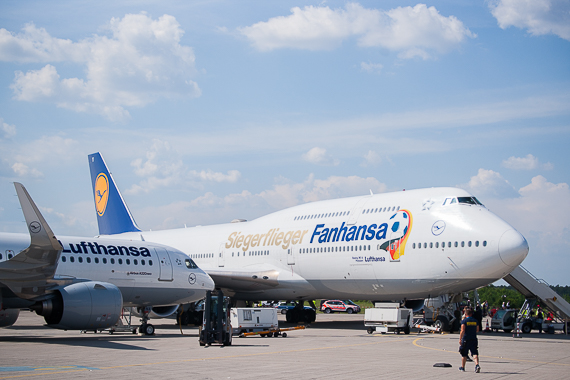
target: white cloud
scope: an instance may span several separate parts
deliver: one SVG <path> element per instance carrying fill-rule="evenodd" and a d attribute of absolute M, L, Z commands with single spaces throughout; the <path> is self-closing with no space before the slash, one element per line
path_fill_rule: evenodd
<path fill-rule="evenodd" d="M 476 176 L 473 176 L 467 184 L 459 185 L 459 187 L 466 189 L 481 200 L 486 197 L 491 198 L 503 198 L 516 196 L 517 192 L 511 184 L 501 176 L 501 174 L 492 170 L 487 170 L 480 168 Z"/>
<path fill-rule="evenodd" d="M 379 47 L 400 53 L 400 57 L 405 58 L 420 57 L 426 59 L 434 53 L 442 53 L 457 46 L 467 37 L 476 37 L 454 16 L 445 17 L 439 14 L 436 8 L 420 4 L 413 7 L 400 7 L 387 11 L 375 9 L 367 9 L 356 3 L 348 3 L 344 9 L 332 9 L 328 7 L 318 6 L 295 7 L 291 9 L 291 15 L 270 18 L 268 21 L 237 29 L 241 33 L 247 37 L 258 50 L 267 51 L 282 48 L 288 48 L 312 50 L 330 50 L 339 46 L 345 40 L 356 37 L 359 47 Z"/>
<path fill-rule="evenodd" d="M 20 177 L 28 177 L 39 178 L 43 177 L 43 173 L 42 173 L 38 170 L 34 168 L 30 168 L 26 165 L 24 163 L 19 162 L 15 163 L 11 166 L 11 167 L 15 174 Z"/>
<path fill-rule="evenodd" d="M 140 183 L 134 185 L 125 192 L 128 194 L 136 194 L 142 192 L 150 192 L 158 188 L 173 186 L 179 186 L 198 187 L 200 182 L 208 181 L 220 183 L 224 182 L 233 183 L 237 182 L 241 177 L 241 173 L 237 170 L 229 170 L 226 174 L 213 171 L 209 169 L 200 171 L 190 170 L 185 166 L 182 160 L 176 151 L 172 149 L 169 143 L 158 139 L 154 139 L 152 144 L 145 154 L 145 158 L 137 158 L 130 163 L 134 168 L 136 176 L 145 177 Z"/>
<path fill-rule="evenodd" d="M 366 62 L 361 62 L 360 66 L 362 71 L 370 73 L 376 73 L 376 74 L 380 73 L 383 68 L 383 65 L 381 64 Z"/>
<path fill-rule="evenodd" d="M 550 171 L 553 167 L 552 163 L 540 164 L 538 159 L 531 154 L 529 154 L 525 157 L 516 157 L 512 156 L 502 162 L 502 166 L 509 169 L 516 170 L 531 170 L 539 168 L 543 168 Z"/>
<path fill-rule="evenodd" d="M 303 160 L 313 164 L 324 166 L 336 166 L 340 164 L 340 161 L 336 159 L 333 159 L 331 155 L 327 153 L 326 149 L 318 147 L 314 147 L 306 153 L 302 155 Z"/>
<path fill-rule="evenodd" d="M 566 279 L 562 277 L 565 272 L 561 271 L 557 273 L 539 272 L 547 268 L 553 268 L 551 265 L 545 265 L 545 259 L 548 264 L 554 263 L 555 268 L 567 268 L 570 263 L 570 257 L 567 253 L 570 249 L 570 191 L 567 183 L 555 184 L 547 181 L 545 177 L 539 175 L 531 179 L 531 183 L 519 190 L 520 196 L 512 199 L 493 200 L 486 202 L 489 208 L 515 227 L 527 238 L 530 246 L 530 253 L 523 265 L 531 270 L 535 275 L 546 278 L 550 282 L 549 278 L 556 275 L 560 277 L 557 281 L 562 284 Z"/>
<path fill-rule="evenodd" d="M 160 229 L 180 227 L 184 225 L 204 225 L 229 222 L 234 219 L 240 218 L 250 220 L 275 211 L 305 203 L 314 201 L 362 195 L 367 195 L 371 189 L 375 193 L 386 192 L 386 185 L 371 177 L 364 178 L 356 176 L 343 177 L 334 176 L 324 179 L 316 179 L 312 174 L 302 182 L 294 182 L 282 177 L 276 178 L 274 186 L 270 189 L 254 194 L 246 190 L 224 196 L 218 196 L 209 192 L 190 201 L 178 201 L 171 204 L 159 207 L 148 207 L 144 210 L 137 211 L 137 215 L 142 215 L 138 223 L 144 228 Z M 163 221 L 160 225 L 156 225 L 157 220 Z"/>
<path fill-rule="evenodd" d="M 359 165 L 364 167 L 371 166 L 376 166 L 382 163 L 382 159 L 379 154 L 374 151 L 370 150 L 369 150 L 367 154 L 364 157 L 364 161 Z"/>
<path fill-rule="evenodd" d="M 126 15 L 121 19 L 113 18 L 106 27 L 110 36 L 95 36 L 76 42 L 54 38 L 44 29 L 28 23 L 21 33 L 16 35 L 4 29 L 0 29 L 0 56 L 3 61 L 29 63 L 50 63 L 37 70 L 31 70 L 25 73 L 18 71 L 11 86 L 15 99 L 23 101 L 52 102 L 59 107 L 81 112 L 101 114 L 111 120 L 122 120 L 129 117 L 127 108 L 144 106 L 162 97 L 185 96 L 193 97 L 200 96 L 200 89 L 192 79 L 196 74 L 194 53 L 190 47 L 181 45 L 180 40 L 184 32 L 173 16 L 164 15 L 155 20 L 143 13 Z M 62 78 L 53 62 L 71 62 L 85 66 L 86 78 Z"/>
<path fill-rule="evenodd" d="M 540 35 L 553 34 L 570 41 L 570 3 L 566 0 L 498 0 L 490 3 L 489 6 L 493 15 L 497 20 L 499 26 L 503 29 L 513 26 L 523 29 L 527 29 L 531 34 L 536 36 Z"/>
<path fill-rule="evenodd" d="M 9 139 L 14 136 L 16 135 L 16 127 L 13 125 L 7 124 L 1 117 L 0 119 L 0 131 L 2 131 L 4 140 L 5 139 Z"/>

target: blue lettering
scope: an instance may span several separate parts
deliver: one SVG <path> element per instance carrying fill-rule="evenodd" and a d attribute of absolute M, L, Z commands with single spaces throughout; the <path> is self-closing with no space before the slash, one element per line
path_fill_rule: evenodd
<path fill-rule="evenodd" d="M 355 240 L 355 236 L 357 229 L 357 227 L 356 226 L 352 226 L 349 230 L 347 235 L 346 236 L 346 242 Z"/>
<path fill-rule="evenodd" d="M 343 222 L 340 228 L 337 236 L 335 240 L 335 242 L 339 241 L 339 238 L 341 241 L 345 241 L 346 234 L 348 229 L 345 225 L 345 223 Z M 340 236 L 341 232 L 342 234 L 342 239 Z"/>
<path fill-rule="evenodd" d="M 320 225 L 316 225 L 315 229 L 311 238 L 310 243 L 314 243 L 313 242 L 314 237 L 320 235 L 320 232 L 317 230 L 324 227 L 324 224 L 318 224 Z"/>
<path fill-rule="evenodd" d="M 108 251 L 109 255 L 119 255 L 119 253 L 116 247 L 111 245 L 109 246 L 107 246 Z"/>
<path fill-rule="evenodd" d="M 140 250 L 140 255 L 144 257 L 150 257 L 151 255 L 149 249 L 145 247 L 141 247 Z"/>
<path fill-rule="evenodd" d="M 364 226 L 359 226 L 358 229 L 355 240 L 364 240 L 364 237 L 367 227 L 366 225 L 362 225 Z M 362 235 L 361 233 L 362 230 Z M 361 236 L 360 238 L 358 237 Z"/>
<path fill-rule="evenodd" d="M 130 253 L 130 255 L 135 256 L 139 256 L 140 254 L 140 252 L 138 251 L 137 247 L 129 247 Z"/>
<path fill-rule="evenodd" d="M 366 236 L 366 240 L 373 240 L 375 236 L 375 230 L 377 226 L 376 224 L 371 224 L 368 228 L 368 230 Z"/>
<path fill-rule="evenodd" d="M 321 234 L 318 239 L 319 243 L 323 243 L 327 242 L 328 234 L 329 234 L 329 230 L 330 229 L 326 228 L 322 230 Z"/>
<path fill-rule="evenodd" d="M 129 249 L 127 247 L 121 246 L 116 247 L 118 248 L 119 252 L 120 255 L 124 255 L 126 253 L 127 256 L 129 256 Z"/>
<path fill-rule="evenodd" d="M 386 223 L 382 223 L 378 228 L 378 230 L 376 234 L 376 240 L 382 240 L 386 238 L 386 233 L 388 228 L 388 224 Z"/>

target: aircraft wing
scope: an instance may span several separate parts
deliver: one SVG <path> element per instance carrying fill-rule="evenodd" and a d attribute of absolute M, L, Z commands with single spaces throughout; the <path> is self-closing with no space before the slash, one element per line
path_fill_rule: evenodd
<path fill-rule="evenodd" d="M 55 285 L 52 281 L 55 273 L 60 255 L 63 248 L 55 236 L 25 188 L 21 183 L 14 183 L 16 190 L 26 221 L 31 238 L 30 246 L 9 260 L 4 262 L 0 263 L 0 282 L 10 288 L 18 297 L 26 299 L 33 299 L 46 293 L 48 288 Z"/>

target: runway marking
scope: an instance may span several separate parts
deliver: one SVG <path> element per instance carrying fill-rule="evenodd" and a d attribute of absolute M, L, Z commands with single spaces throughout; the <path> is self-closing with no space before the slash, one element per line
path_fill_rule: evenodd
<path fill-rule="evenodd" d="M 0 379 L 8 379 L 41 376 L 56 374 L 62 374 L 80 372 L 91 370 L 108 370 L 112 369 L 137 367 L 158 365 L 191 362 L 196 362 L 210 360 L 214 360 L 238 358 L 251 357 L 267 355 L 276 355 L 297 352 L 304 352 L 322 350 L 326 350 L 364 346 L 375 345 L 386 343 L 403 342 L 409 342 L 414 338 L 400 338 L 398 339 L 386 339 L 379 341 L 364 343 L 331 346 L 278 351 L 236 355 L 208 357 L 204 358 L 186 359 L 156 362 L 133 364 L 104 367 L 90 367 L 70 366 L 71 370 L 52 372 L 45 371 L 40 373 L 36 372 L 24 374 L 1 376 Z M 52 367 L 27 367 L 30 368 L 49 368 L 60 369 L 68 367 L 66 366 Z M 18 368 L 16 367 L 3 367 L 6 368 Z M 231 348 L 229 345 L 226 349 Z"/>
<path fill-rule="evenodd" d="M 479 358 L 496 359 L 513 361 L 540 364 L 550 364 L 560 366 L 565 366 L 570 367 L 570 364 L 566 363 L 560 363 L 549 361 L 530 360 L 526 359 L 520 359 L 504 357 L 488 356 L 483 355 L 479 355 Z M 419 345 L 417 342 L 426 338 L 418 338 L 413 341 L 414 346 L 425 349 L 433 350 L 443 352 L 457 354 L 459 353 L 456 351 L 452 351 Z"/>

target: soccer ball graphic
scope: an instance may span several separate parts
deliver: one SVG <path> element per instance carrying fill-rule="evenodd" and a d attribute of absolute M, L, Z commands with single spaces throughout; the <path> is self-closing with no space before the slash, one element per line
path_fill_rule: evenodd
<path fill-rule="evenodd" d="M 381 245 L 380 248 L 385 250 L 390 253 L 392 261 L 399 261 L 400 256 L 404 254 L 405 245 L 411 228 L 412 222 L 411 214 L 406 210 L 399 210 L 389 219 L 389 230 L 388 241 Z"/>

